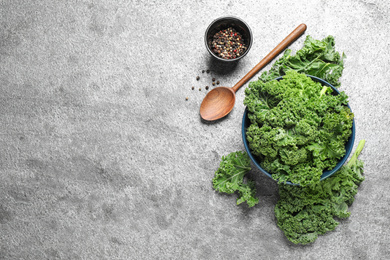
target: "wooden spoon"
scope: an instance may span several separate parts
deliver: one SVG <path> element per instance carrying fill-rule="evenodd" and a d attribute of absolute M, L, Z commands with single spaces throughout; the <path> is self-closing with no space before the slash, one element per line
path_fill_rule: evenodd
<path fill-rule="evenodd" d="M 208 93 L 205 97 L 201 104 L 200 109 L 200 114 L 203 119 L 207 121 L 212 121 L 217 120 L 225 116 L 230 113 L 234 106 L 235 102 L 235 92 L 265 66 L 278 55 L 288 46 L 301 36 L 305 31 L 307 27 L 305 24 L 301 24 L 293 31 L 281 42 L 266 56 L 249 72 L 235 85 L 231 88 L 223 86 L 215 88 Z"/>

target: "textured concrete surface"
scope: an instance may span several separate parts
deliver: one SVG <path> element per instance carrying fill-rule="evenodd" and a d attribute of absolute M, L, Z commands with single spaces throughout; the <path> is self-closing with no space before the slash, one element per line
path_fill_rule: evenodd
<path fill-rule="evenodd" d="M 169 1 L 48 1 L 0 0 L 0 259 L 390 259 L 389 168 L 390 54 L 389 47 L 390 5 L 387 0 L 281 1 Z M 357 140 L 366 139 L 366 146 L 361 156 L 365 163 L 365 179 L 351 209 L 352 216 L 340 224 L 335 231 L 322 236 L 312 245 L 296 246 L 287 241 L 277 226 L 273 210 L 278 198 L 276 184 L 255 170 L 249 173 L 256 181 L 260 203 L 252 209 L 235 205 L 235 196 L 219 195 L 212 190 L 211 181 L 222 155 L 244 149 L 240 133 L 244 94 L 242 89 L 238 91 L 235 109 L 226 119 L 213 124 L 203 124 L 199 117 L 199 107 L 213 76 L 225 86 L 232 86 L 293 29 L 300 23 L 307 23 L 306 34 L 318 39 L 331 35 L 335 36 L 337 49 L 347 55 L 341 89 L 350 96 L 350 104 L 356 116 Z M 203 39 L 205 29 L 212 20 L 223 15 L 233 15 L 243 18 L 250 26 L 254 34 L 254 44 L 248 56 L 233 66 L 223 67 L 211 59 L 205 49 Z M 294 51 L 302 47 L 303 37 L 290 46 Z M 211 69 L 209 74 L 200 71 Z"/>

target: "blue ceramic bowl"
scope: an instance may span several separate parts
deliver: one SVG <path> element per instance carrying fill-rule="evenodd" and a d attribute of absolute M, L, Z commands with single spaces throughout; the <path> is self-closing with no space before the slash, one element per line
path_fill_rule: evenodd
<path fill-rule="evenodd" d="M 252 161 L 259 170 L 271 178 L 272 178 L 272 175 L 261 167 L 258 159 L 251 153 L 246 136 L 246 129 L 250 126 L 250 121 L 248 117 L 248 109 L 246 108 L 244 112 L 242 123 L 242 136 L 244 145 L 247 153 Z M 319 180 L 323 180 L 336 172 L 344 165 L 348 158 L 353 148 L 355 137 L 355 123 L 353 119 L 352 129 L 352 133 L 345 147 L 346 149 L 346 153 L 344 157 L 342 157 L 335 167 L 331 170 L 324 171 Z M 340 93 L 336 88 L 329 83 L 315 76 L 307 75 L 309 77 L 314 81 L 319 82 L 323 85 L 330 87 L 338 94 Z M 298 185 L 290 182 L 285 183 L 292 185 Z M 282 76 L 275 79 L 278 80 L 282 80 Z M 347 106 L 351 109 L 349 105 Z"/>

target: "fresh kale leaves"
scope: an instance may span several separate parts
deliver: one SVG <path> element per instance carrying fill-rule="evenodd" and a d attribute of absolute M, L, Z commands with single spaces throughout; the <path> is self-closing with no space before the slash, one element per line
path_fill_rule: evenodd
<path fill-rule="evenodd" d="M 338 162 L 346 153 L 345 145 L 352 132 L 353 114 L 347 106 L 347 97 L 343 91 L 340 95 L 332 95 L 332 89 L 314 81 L 310 77 L 289 69 L 280 81 L 274 80 L 266 82 L 258 81 L 251 82 L 245 92 L 244 104 L 248 109 L 248 117 L 251 123 L 246 132 L 249 147 L 254 155 L 258 157 L 262 167 L 271 174 L 274 179 L 283 182 L 289 181 L 302 186 L 318 183 L 324 170 L 329 170 L 335 167 Z"/>
<path fill-rule="evenodd" d="M 275 214 L 279 228 L 283 231 L 288 240 L 296 244 L 306 244 L 314 242 L 318 236 L 327 232 L 334 230 L 339 223 L 334 217 L 343 219 L 350 216 L 348 208 L 353 202 L 359 186 L 364 179 L 363 172 L 363 162 L 357 159 L 365 144 L 365 140 L 361 140 L 356 149 L 349 162 L 333 175 L 326 179 L 315 185 L 303 187 L 283 184 L 279 184 L 279 193 L 280 197 L 275 207 Z"/>
<path fill-rule="evenodd" d="M 295 55 L 292 55 L 291 49 L 287 49 L 284 53 L 282 57 L 275 62 L 269 71 L 262 73 L 259 79 L 265 82 L 272 80 L 280 76 L 285 75 L 287 71 L 292 70 L 302 73 L 307 74 L 321 78 L 330 83 L 336 87 L 340 86 L 339 78 L 341 77 L 344 67 L 343 59 L 345 58 L 344 53 L 340 55 L 335 49 L 335 41 L 333 36 L 329 36 L 321 40 L 314 40 L 311 36 L 307 36 L 303 48 L 297 51 Z"/>
<path fill-rule="evenodd" d="M 236 192 L 238 193 L 237 205 L 247 201 L 248 206 L 251 207 L 255 206 L 259 201 L 256 195 L 256 191 L 255 184 L 252 180 L 247 179 L 245 184 L 244 178 L 245 174 L 251 170 L 250 159 L 247 153 L 241 151 L 237 151 L 229 154 L 227 156 L 223 156 L 218 169 L 215 173 L 215 175 L 212 181 L 213 183 L 213 188 L 217 191 L 223 193 L 232 194 Z"/>

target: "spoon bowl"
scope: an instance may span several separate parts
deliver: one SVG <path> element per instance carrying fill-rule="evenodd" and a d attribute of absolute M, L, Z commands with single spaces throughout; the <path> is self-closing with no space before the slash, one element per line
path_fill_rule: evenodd
<path fill-rule="evenodd" d="M 232 88 L 220 86 L 208 92 L 202 103 L 200 107 L 200 114 L 203 119 L 208 121 L 212 121 L 223 117 L 230 113 L 234 106 L 235 102 L 235 92 Z"/>
<path fill-rule="evenodd" d="M 235 103 L 235 92 L 265 66 L 278 55 L 288 46 L 302 35 L 305 31 L 307 27 L 305 24 L 301 24 L 294 30 L 281 42 L 266 56 L 250 71 L 235 85 L 231 88 L 225 87 L 218 87 L 210 91 L 205 97 L 201 104 L 200 109 L 200 115 L 204 120 L 209 121 L 214 121 L 222 118 L 229 114 L 233 108 Z"/>

